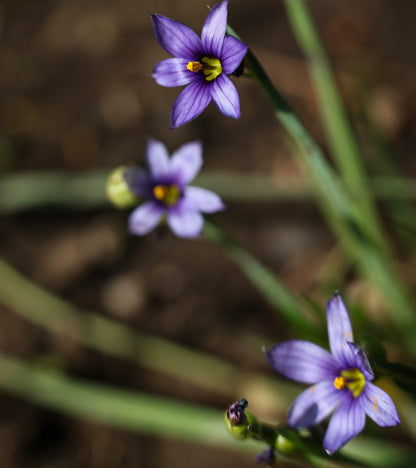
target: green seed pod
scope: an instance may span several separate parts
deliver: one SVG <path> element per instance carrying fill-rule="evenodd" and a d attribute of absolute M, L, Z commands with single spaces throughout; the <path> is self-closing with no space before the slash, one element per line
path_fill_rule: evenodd
<path fill-rule="evenodd" d="M 123 209 L 131 207 L 136 205 L 139 203 L 139 199 L 132 193 L 125 179 L 124 174 L 126 170 L 126 166 L 120 166 L 113 170 L 110 174 L 107 180 L 106 191 L 107 197 L 112 204 L 118 208 Z"/>

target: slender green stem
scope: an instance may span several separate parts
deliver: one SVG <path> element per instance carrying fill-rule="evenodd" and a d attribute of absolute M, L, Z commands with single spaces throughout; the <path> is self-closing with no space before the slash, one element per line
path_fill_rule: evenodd
<path fill-rule="evenodd" d="M 374 229 L 380 233 L 380 242 L 382 242 L 381 227 L 372 199 L 372 194 L 368 186 L 366 173 L 361 153 L 341 100 L 329 62 L 328 58 L 322 45 L 311 15 L 307 2 L 285 0 L 285 4 L 292 27 L 299 44 L 307 59 L 320 106 L 324 126 L 331 151 L 344 182 L 350 193 L 356 201 L 360 203 L 362 209 L 365 213 Z"/>
<path fill-rule="evenodd" d="M 264 298 L 295 332 L 318 341 L 322 341 L 322 335 L 317 332 L 316 326 L 306 317 L 298 299 L 289 290 L 282 282 L 277 275 L 259 261 L 248 251 L 231 238 L 217 226 L 210 222 L 206 221 L 204 228 L 204 234 L 221 247 L 227 257 L 231 259 L 240 269 L 261 294 Z"/>
<path fill-rule="evenodd" d="M 128 391 L 105 385 L 67 377 L 57 372 L 33 365 L 0 353 L 0 388 L 3 390 L 38 404 L 70 414 L 95 420 L 110 426 L 167 437 L 218 446 L 236 446 L 224 431 L 221 411 L 141 393 Z"/>
<path fill-rule="evenodd" d="M 416 320 L 415 309 L 409 293 L 392 267 L 392 261 L 379 234 L 375 234 L 372 224 L 359 204 L 354 201 L 348 194 L 338 178 L 328 164 L 322 152 L 283 97 L 279 94 L 253 53 L 249 50 L 246 56 L 246 65 L 252 72 L 272 106 L 276 117 L 287 131 L 292 138 L 296 156 L 307 169 L 321 208 L 327 220 L 344 247 L 357 264 L 362 273 L 372 281 L 384 295 L 390 306 L 391 318 L 402 335 L 403 341 L 411 352 L 416 356 L 416 343 L 414 339 L 416 332 Z M 238 37 L 229 27 L 228 32 Z"/>
<path fill-rule="evenodd" d="M 198 387 L 213 392 L 231 400 L 236 398 L 247 387 L 263 389 L 263 392 L 269 392 L 275 409 L 284 413 L 293 393 L 293 385 L 286 382 L 279 382 L 273 378 L 254 373 L 241 371 L 238 367 L 222 359 L 151 334 L 133 330 L 127 326 L 92 312 L 77 309 L 69 303 L 31 282 L 0 258 L 0 302 L 25 319 L 51 332 L 67 337 L 75 342 L 103 353 L 128 360 L 146 368 L 160 372 Z M 252 400 L 257 396 L 253 395 Z"/>
<path fill-rule="evenodd" d="M 40 209 L 51 206 L 75 210 L 95 209 L 108 207 L 109 203 L 106 198 L 105 187 L 110 171 L 87 171 L 81 174 L 76 174 L 65 171 L 42 171 L 19 173 L 11 173 L 0 176 L 0 215 L 18 213 L 32 209 Z M 270 176 L 259 174 L 246 174 L 231 172 L 205 171 L 199 175 L 194 184 L 214 191 L 227 201 L 307 201 L 315 192 L 310 181 L 305 179 L 288 180 L 286 176 L 282 177 L 278 175 Z M 391 200 L 396 201 L 416 199 L 416 179 L 381 175 L 372 177 L 369 181 L 373 195 L 381 200 Z M 251 190 L 246 190 L 249 185 Z"/>

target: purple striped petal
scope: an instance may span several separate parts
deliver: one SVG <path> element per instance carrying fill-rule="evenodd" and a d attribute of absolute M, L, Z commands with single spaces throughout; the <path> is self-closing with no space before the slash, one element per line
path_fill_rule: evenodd
<path fill-rule="evenodd" d="M 353 397 L 346 392 L 343 396 L 347 395 L 339 407 L 332 416 L 323 440 L 323 444 L 324 448 L 329 455 L 331 455 L 342 447 L 351 439 L 363 430 L 365 423 L 365 413 L 361 406 L 359 399 Z"/>
<path fill-rule="evenodd" d="M 184 205 L 191 210 L 199 211 L 205 213 L 214 213 L 224 209 L 225 207 L 221 199 L 218 195 L 211 191 L 198 187 L 188 187 L 185 189 L 184 200 Z"/>
<path fill-rule="evenodd" d="M 188 59 L 178 58 L 169 58 L 171 59 L 166 59 L 160 62 L 154 67 L 152 76 L 160 86 L 173 87 L 186 85 L 198 78 L 196 74 L 187 70 Z"/>
<path fill-rule="evenodd" d="M 247 52 L 247 46 L 243 43 L 235 38 L 231 36 L 226 36 L 224 40 L 223 48 L 221 57 L 221 61 L 223 72 L 227 75 L 233 73 L 241 63 Z"/>
<path fill-rule="evenodd" d="M 169 154 L 164 144 L 159 141 L 155 140 L 149 140 L 146 151 L 147 163 L 149 167 L 151 176 L 155 178 L 165 177 L 166 175 L 170 174 L 170 167 Z"/>
<path fill-rule="evenodd" d="M 323 380 L 333 380 L 336 376 L 339 369 L 339 365 L 331 354 L 319 346 L 310 342 L 301 340 L 291 340 L 275 345 L 266 352 L 266 357 L 273 368 L 282 375 L 290 379 L 307 384 L 319 382 Z"/>
<path fill-rule="evenodd" d="M 375 422 L 380 426 L 384 427 L 389 426 L 395 426 L 400 424 L 400 418 L 394 403 L 388 394 L 378 387 L 371 383 L 367 382 L 360 401 L 363 411 Z"/>
<path fill-rule="evenodd" d="M 200 170 L 203 164 L 202 151 L 202 145 L 200 141 L 195 141 L 183 145 L 172 154 L 171 161 L 171 172 L 179 178 L 183 186 L 189 184 L 195 177 Z"/>
<path fill-rule="evenodd" d="M 202 29 L 201 36 L 202 45 L 205 55 L 218 58 L 221 57 L 227 22 L 227 13 L 228 1 L 225 0 L 221 3 L 216 5 L 207 16 Z"/>
<path fill-rule="evenodd" d="M 202 79 L 191 83 L 184 89 L 181 92 L 176 99 L 172 107 L 171 114 L 171 124 L 173 128 L 176 128 L 187 123 L 195 118 L 207 107 L 211 100 L 210 85 Z"/>
<path fill-rule="evenodd" d="M 293 427 L 309 427 L 317 424 L 327 417 L 339 405 L 343 398 L 343 392 L 336 389 L 331 381 L 324 381 L 305 390 L 296 398 L 289 412 L 287 420 L 289 425 Z"/>
<path fill-rule="evenodd" d="M 228 77 L 223 73 L 217 77 L 217 79 L 212 82 L 211 91 L 211 95 L 213 100 L 219 109 L 224 115 L 238 119 L 240 116 L 240 111 L 239 96 L 237 90 L 234 85 Z"/>
<path fill-rule="evenodd" d="M 159 44 L 170 54 L 174 57 L 183 58 L 191 60 L 199 60 L 202 54 L 202 47 L 201 40 L 195 32 L 187 26 L 169 18 L 159 15 L 152 14 L 152 22 L 155 36 Z"/>
<path fill-rule="evenodd" d="M 195 211 L 189 211 L 185 209 L 181 209 L 180 205 L 174 210 L 169 210 L 167 220 L 169 226 L 173 232 L 175 234 L 179 237 L 188 238 L 197 237 L 201 232 L 203 227 L 204 221 L 203 216 L 199 213 Z"/>
<path fill-rule="evenodd" d="M 152 230 L 158 225 L 165 210 L 154 202 L 150 201 L 152 202 L 147 202 L 141 205 L 133 211 L 129 218 L 129 229 L 132 233 L 140 236 L 148 233 Z"/>
<path fill-rule="evenodd" d="M 326 309 L 327 323 L 330 348 L 333 355 L 345 368 L 353 366 L 356 362 L 353 351 L 348 344 L 348 342 L 353 342 L 353 336 L 351 324 L 348 312 L 341 298 L 338 294 L 334 294 L 334 296 L 328 301 Z"/>
<path fill-rule="evenodd" d="M 143 198 L 148 198 L 151 188 L 151 179 L 148 173 L 144 169 L 138 168 L 128 167 L 124 172 L 124 178 L 130 190 L 137 196 Z"/>

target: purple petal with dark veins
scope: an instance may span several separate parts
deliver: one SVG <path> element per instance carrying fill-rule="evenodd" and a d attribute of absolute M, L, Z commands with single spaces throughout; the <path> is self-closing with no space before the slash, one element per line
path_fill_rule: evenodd
<path fill-rule="evenodd" d="M 333 355 L 345 368 L 352 367 L 355 363 L 354 353 L 348 344 L 349 342 L 353 342 L 353 336 L 351 324 L 348 312 L 339 294 L 335 294 L 328 302 L 326 308 L 327 323 L 330 348 Z"/>
<path fill-rule="evenodd" d="M 206 189 L 198 187 L 186 187 L 184 197 L 183 203 L 187 208 L 205 213 L 214 213 L 224 209 L 225 207 L 220 197 L 215 193 Z"/>
<path fill-rule="evenodd" d="M 187 123 L 195 118 L 207 107 L 211 100 L 210 85 L 202 79 L 191 83 L 185 88 L 181 92 L 176 99 L 172 107 L 171 114 L 171 124 L 173 128 L 176 128 Z"/>
<path fill-rule="evenodd" d="M 293 427 L 309 427 L 317 424 L 327 417 L 340 403 L 345 395 L 343 391 L 337 390 L 334 386 L 332 381 L 323 381 L 303 391 L 294 401 L 287 417 L 288 424 Z"/>
<path fill-rule="evenodd" d="M 202 29 L 201 36 L 202 45 L 205 55 L 212 57 L 220 58 L 221 56 L 227 23 L 227 13 L 228 1 L 224 0 L 222 3 L 218 4 L 211 10 L 207 16 Z"/>
<path fill-rule="evenodd" d="M 133 211 L 129 218 L 129 231 L 132 233 L 140 236 L 148 233 L 152 230 L 158 225 L 165 210 L 165 209 L 160 206 L 154 202 L 150 201 L 145 203 L 141 205 Z"/>
<path fill-rule="evenodd" d="M 217 77 L 217 79 L 213 81 L 210 89 L 212 98 L 218 108 L 224 115 L 238 119 L 240 116 L 240 111 L 239 96 L 237 90 L 234 85 L 228 77 L 223 73 Z"/>
<path fill-rule="evenodd" d="M 371 366 L 365 353 L 359 346 L 354 343 L 347 342 L 347 344 L 353 353 L 355 358 L 355 367 L 359 369 L 363 374 L 366 380 L 371 380 L 370 381 L 374 379 L 374 374 L 371 368 Z"/>
<path fill-rule="evenodd" d="M 365 413 L 361 406 L 359 399 L 346 392 L 344 400 L 332 416 L 323 440 L 323 444 L 324 448 L 329 455 L 331 455 L 342 447 L 351 439 L 363 430 L 365 423 Z"/>
<path fill-rule="evenodd" d="M 375 422 L 380 426 L 384 427 L 389 426 L 395 426 L 400 424 L 400 418 L 394 403 L 388 394 L 378 387 L 371 383 L 367 382 L 360 400 L 363 411 Z"/>
<path fill-rule="evenodd" d="M 315 344 L 304 340 L 291 340 L 272 346 L 266 353 L 266 357 L 273 368 L 282 375 L 290 379 L 307 384 L 319 382 L 325 380 L 333 380 L 339 371 L 339 365 L 332 355 L 327 351 Z"/>
<path fill-rule="evenodd" d="M 133 168 L 127 167 L 124 172 L 124 178 L 130 190 L 137 196 L 143 198 L 148 198 L 150 193 L 151 187 L 151 179 L 148 173 L 144 169 L 138 168 Z"/>
<path fill-rule="evenodd" d="M 147 163 L 149 167 L 152 178 L 163 178 L 170 174 L 170 167 L 169 154 L 164 144 L 159 141 L 155 140 L 149 140 L 146 151 Z"/>
<path fill-rule="evenodd" d="M 172 154 L 171 159 L 171 172 L 177 176 L 180 180 L 183 187 L 184 186 L 190 183 L 198 173 L 203 164 L 202 151 L 202 145 L 200 141 L 193 141 L 195 142 L 190 142 L 183 145 Z"/>
<path fill-rule="evenodd" d="M 189 211 L 185 209 L 181 209 L 180 204 L 174 209 L 168 211 L 167 221 L 169 226 L 173 232 L 175 234 L 179 237 L 188 238 L 197 237 L 202 230 L 204 222 L 203 216 L 199 213 L 195 211 Z"/>
<path fill-rule="evenodd" d="M 200 60 L 202 53 L 202 47 L 201 40 L 195 32 L 187 26 L 169 18 L 159 15 L 152 14 L 152 19 L 153 27 L 155 36 L 160 45 L 170 54 L 174 57 L 183 58 L 191 60 Z"/>
<path fill-rule="evenodd" d="M 224 40 L 223 48 L 221 57 L 221 61 L 223 72 L 227 75 L 233 73 L 241 63 L 247 52 L 247 46 L 243 43 L 235 38 L 231 36 L 226 36 Z"/>
<path fill-rule="evenodd" d="M 160 86 L 173 87 L 186 85 L 195 80 L 198 79 L 198 74 L 191 72 L 186 68 L 189 61 L 188 59 L 178 58 L 169 58 L 171 59 L 166 59 L 160 62 L 154 67 L 152 76 Z"/>

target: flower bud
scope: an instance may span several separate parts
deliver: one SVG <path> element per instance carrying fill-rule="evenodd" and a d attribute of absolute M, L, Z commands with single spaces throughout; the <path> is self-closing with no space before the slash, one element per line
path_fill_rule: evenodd
<path fill-rule="evenodd" d="M 110 174 L 107 180 L 106 191 L 107 197 L 112 204 L 118 208 L 122 209 L 131 207 L 136 205 L 139 203 L 139 199 L 133 194 L 128 185 L 125 179 L 124 174 L 126 170 L 126 166 L 120 166 L 113 170 Z"/>
<path fill-rule="evenodd" d="M 240 400 L 231 404 L 227 410 L 224 415 L 224 422 L 226 427 L 231 434 L 238 439 L 243 439 L 251 435 L 250 426 L 258 422 L 251 413 L 245 411 L 248 404 L 247 400 L 241 398 Z"/>

